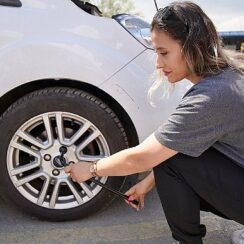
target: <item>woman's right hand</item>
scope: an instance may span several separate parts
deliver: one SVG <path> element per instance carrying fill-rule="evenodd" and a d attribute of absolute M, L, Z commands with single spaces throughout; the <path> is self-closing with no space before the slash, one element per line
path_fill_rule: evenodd
<path fill-rule="evenodd" d="M 141 210 L 144 206 L 144 200 L 146 193 L 147 193 L 153 188 L 155 184 L 153 172 L 151 172 L 148 176 L 138 183 L 129 189 L 125 194 L 125 195 L 129 196 L 128 200 L 126 200 L 126 203 L 137 210 L 137 211 Z M 131 202 L 131 201 L 136 200 L 139 202 L 139 205 L 136 205 Z"/>

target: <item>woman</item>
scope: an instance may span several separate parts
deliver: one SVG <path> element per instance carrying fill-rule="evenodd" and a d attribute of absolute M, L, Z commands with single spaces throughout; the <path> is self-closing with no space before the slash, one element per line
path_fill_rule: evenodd
<path fill-rule="evenodd" d="M 220 216 L 231 219 L 244 224 L 244 168 L 244 77 L 240 69 L 224 54 L 214 25 L 198 5 L 190 2 L 174 2 L 167 7 L 158 11 L 153 20 L 151 27 L 152 42 L 157 54 L 156 68 L 164 73 L 170 83 L 175 83 L 186 78 L 192 82 L 193 86 L 185 95 L 173 114 L 169 117 L 168 121 L 161 126 L 141 144 L 133 148 L 127 149 L 91 164 L 80 162 L 65 169 L 76 182 L 86 181 L 93 176 L 121 176 L 146 171 L 153 168 L 153 172 L 142 181 L 130 189 L 127 193 L 131 200 L 136 199 L 143 205 L 145 194 L 153 187 L 155 183 L 166 217 L 174 238 L 181 243 L 194 244 L 202 243 L 202 238 L 206 233 L 205 226 L 200 224 L 200 210 L 210 211 Z"/>

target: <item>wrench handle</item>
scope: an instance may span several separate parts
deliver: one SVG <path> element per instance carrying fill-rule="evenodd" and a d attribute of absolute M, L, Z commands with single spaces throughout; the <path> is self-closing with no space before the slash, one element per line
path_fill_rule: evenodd
<path fill-rule="evenodd" d="M 139 205 L 139 202 L 136 200 L 129 201 L 128 198 L 129 200 L 129 196 L 126 195 L 116 190 L 111 188 L 104 184 L 99 181 L 98 181 L 93 178 L 89 179 L 94 183 L 102 187 L 115 194 L 132 203 L 136 205 Z"/>

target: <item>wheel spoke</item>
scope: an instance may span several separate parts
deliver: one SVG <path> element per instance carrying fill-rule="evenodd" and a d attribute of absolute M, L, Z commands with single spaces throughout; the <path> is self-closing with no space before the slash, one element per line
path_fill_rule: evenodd
<path fill-rule="evenodd" d="M 63 124 L 62 113 L 56 113 L 56 117 L 57 129 L 58 138 L 60 143 L 64 145 L 65 145 L 64 136 L 64 128 Z"/>
<path fill-rule="evenodd" d="M 39 166 L 40 166 L 40 162 L 34 162 L 32 163 L 27 164 L 14 168 L 16 169 L 11 170 L 10 172 L 12 176 L 18 175 L 18 174 L 26 172 Z"/>
<path fill-rule="evenodd" d="M 13 142 L 11 146 L 22 151 L 27 153 L 37 158 L 40 163 L 41 158 L 38 152 L 33 150 L 30 148 L 29 147 L 25 146 L 22 144 L 15 142 Z"/>
<path fill-rule="evenodd" d="M 88 122 L 86 122 L 74 135 L 70 138 L 68 143 L 67 146 L 69 146 L 75 143 L 90 127 L 92 125 Z"/>
<path fill-rule="evenodd" d="M 49 185 L 50 181 L 50 177 L 48 177 L 46 178 L 41 191 L 39 195 L 39 197 L 37 201 L 37 204 L 41 206 L 42 206 L 43 203 L 47 194 L 47 192 Z"/>
<path fill-rule="evenodd" d="M 46 114 L 42 116 L 43 121 L 45 126 L 45 129 L 47 133 L 48 142 L 47 147 L 51 147 L 49 146 L 53 145 L 54 140 L 53 138 L 53 134 L 51 125 L 48 115 L 46 115 Z"/>
<path fill-rule="evenodd" d="M 93 133 L 80 144 L 79 145 L 77 148 L 77 151 L 78 153 L 82 150 L 90 143 L 100 135 L 100 132 L 98 131 L 94 131 Z"/>
<path fill-rule="evenodd" d="M 21 131 L 19 131 L 17 135 L 21 138 L 29 142 L 37 147 L 42 149 L 46 149 L 48 147 L 45 145 L 40 141 L 35 138 L 29 134 L 25 132 Z"/>
<path fill-rule="evenodd" d="M 18 187 L 31 181 L 35 179 L 45 175 L 43 172 L 38 172 L 36 173 L 35 173 L 26 177 L 23 178 L 14 183 L 16 187 Z"/>
<path fill-rule="evenodd" d="M 95 197 L 94 196 L 94 195 L 89 186 L 85 183 L 80 183 L 80 185 L 85 192 L 89 198 Z"/>
<path fill-rule="evenodd" d="M 80 195 L 74 185 L 72 181 L 71 183 L 71 180 L 67 180 L 66 182 L 68 186 L 73 194 L 76 200 L 80 205 L 81 203 L 82 205 L 83 201 Z"/>
<path fill-rule="evenodd" d="M 59 180 L 55 181 L 55 183 L 54 187 L 50 201 L 50 205 L 49 203 L 50 208 L 55 208 L 56 202 L 58 198 L 60 184 L 61 182 L 62 181 Z"/>

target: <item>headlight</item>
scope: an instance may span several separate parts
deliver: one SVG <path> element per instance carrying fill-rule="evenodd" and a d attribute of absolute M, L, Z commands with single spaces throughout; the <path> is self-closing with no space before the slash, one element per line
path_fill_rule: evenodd
<path fill-rule="evenodd" d="M 117 21 L 131 34 L 140 42 L 145 46 L 148 48 L 153 49 L 152 46 L 150 32 L 150 24 L 144 20 L 136 16 L 134 16 L 126 14 L 122 14 L 118 15 L 114 15 L 113 18 Z"/>

